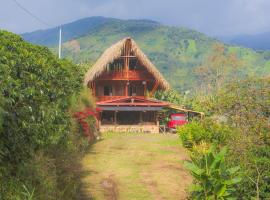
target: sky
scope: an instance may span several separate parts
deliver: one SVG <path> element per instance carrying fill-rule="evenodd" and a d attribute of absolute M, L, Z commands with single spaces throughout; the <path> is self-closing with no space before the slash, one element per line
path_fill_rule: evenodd
<path fill-rule="evenodd" d="M 255 34 L 270 31 L 270 0 L 0 0 L 0 29 L 5 29 L 17 33 L 30 32 L 39 29 L 45 29 L 74 21 L 81 18 L 93 16 L 101 16 L 118 18 L 123 19 L 147 19 L 154 20 L 166 25 L 191 28 L 212 36 L 228 36 L 246 34 Z M 21 9 L 14 1 L 20 2 L 20 4 L 48 25 L 41 23 Z"/>

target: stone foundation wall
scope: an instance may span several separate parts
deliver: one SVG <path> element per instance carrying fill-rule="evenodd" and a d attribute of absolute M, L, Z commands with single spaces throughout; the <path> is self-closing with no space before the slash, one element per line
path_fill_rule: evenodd
<path fill-rule="evenodd" d="M 159 133 L 159 126 L 157 125 L 101 125 L 100 128 L 100 132 L 102 133 L 111 131 L 114 132 L 131 132 L 135 133 L 136 132 L 153 133 Z"/>

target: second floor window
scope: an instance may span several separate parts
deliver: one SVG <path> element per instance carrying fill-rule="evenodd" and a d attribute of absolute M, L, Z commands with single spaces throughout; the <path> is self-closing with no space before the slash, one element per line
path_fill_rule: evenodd
<path fill-rule="evenodd" d="M 129 96 L 136 96 L 137 92 L 137 90 L 136 86 L 130 86 L 129 89 Z"/>
<path fill-rule="evenodd" d="M 104 96 L 112 96 L 112 86 L 104 86 Z"/>

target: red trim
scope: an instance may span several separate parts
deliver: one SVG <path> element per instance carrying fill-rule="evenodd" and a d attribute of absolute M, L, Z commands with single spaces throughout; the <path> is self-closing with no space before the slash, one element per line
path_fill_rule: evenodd
<path fill-rule="evenodd" d="M 163 106 L 161 107 L 166 106 L 168 106 L 168 104 L 164 103 L 105 103 L 101 104 L 97 104 L 100 106 L 109 106 L 113 105 L 118 106 L 159 106 L 157 107 Z"/>
<path fill-rule="evenodd" d="M 168 106 L 169 104 L 169 103 L 156 100 L 143 98 L 135 97 L 125 97 L 123 98 L 116 99 L 112 100 L 109 100 L 95 103 L 97 104 L 95 105 L 102 106 L 136 106 Z M 122 102 L 126 100 L 131 100 L 133 99 L 135 101 L 141 101 L 139 102 Z"/>

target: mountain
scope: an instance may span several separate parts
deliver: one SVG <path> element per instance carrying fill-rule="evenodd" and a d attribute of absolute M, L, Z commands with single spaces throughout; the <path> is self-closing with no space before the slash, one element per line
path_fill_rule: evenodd
<path fill-rule="evenodd" d="M 104 50 L 116 42 L 125 37 L 132 37 L 175 89 L 180 90 L 188 90 L 193 88 L 196 78 L 193 72 L 194 67 L 201 65 L 206 58 L 211 53 L 213 44 L 220 42 L 199 32 L 190 29 L 166 26 L 154 21 L 146 20 L 124 20 L 100 17 L 90 17 L 67 24 L 62 26 L 63 40 L 64 41 L 62 51 L 63 56 L 72 60 L 77 63 L 93 63 L 101 54 Z M 239 58 L 243 60 L 245 66 L 242 74 L 256 74 L 261 75 L 270 73 L 270 52 L 257 52 L 253 50 L 232 45 L 225 45 L 227 52 L 235 53 Z M 51 48 L 57 54 L 58 27 L 47 30 L 41 30 L 30 33 L 23 34 L 24 39 L 33 43 L 45 45 Z"/>
<path fill-rule="evenodd" d="M 82 36 L 92 31 L 96 28 L 101 26 L 105 23 L 107 23 L 111 21 L 114 21 L 114 19 L 110 19 L 102 17 L 90 17 L 88 18 L 80 19 L 80 20 L 66 24 L 62 25 L 61 28 L 64 30 L 62 34 L 62 37 L 63 41 L 67 41 L 74 38 Z M 22 34 L 22 35 L 24 39 L 33 43 L 43 45 L 50 46 L 54 45 L 58 43 L 59 29 L 61 27 L 54 27 L 49 29 L 43 30 L 38 30 L 30 33 L 26 33 Z"/>
<path fill-rule="evenodd" d="M 251 35 L 241 35 L 224 37 L 220 37 L 218 38 L 227 43 L 237 45 L 244 47 L 251 48 L 255 50 L 270 50 L 270 32 L 264 32 L 266 33 L 262 33 Z"/>

